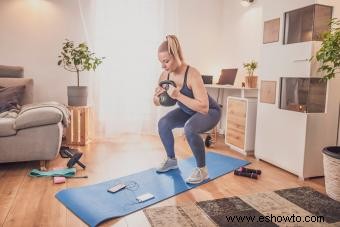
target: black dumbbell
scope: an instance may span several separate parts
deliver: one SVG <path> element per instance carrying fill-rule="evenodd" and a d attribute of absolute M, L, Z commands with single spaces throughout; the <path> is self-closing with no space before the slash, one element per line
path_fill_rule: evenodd
<path fill-rule="evenodd" d="M 258 175 L 255 173 L 250 173 L 242 172 L 238 170 L 235 170 L 234 173 L 235 175 L 247 177 L 254 179 L 257 179 Z"/>
<path fill-rule="evenodd" d="M 244 167 L 240 167 L 238 170 L 242 172 L 249 173 L 256 173 L 257 175 L 261 175 L 261 170 L 253 169 Z"/>

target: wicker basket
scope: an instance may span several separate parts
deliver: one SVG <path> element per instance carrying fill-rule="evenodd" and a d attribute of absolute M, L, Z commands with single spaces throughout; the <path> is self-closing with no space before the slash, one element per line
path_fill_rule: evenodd
<path fill-rule="evenodd" d="M 323 149 L 323 160 L 324 166 L 325 184 L 326 192 L 329 197 L 340 202 L 340 147 L 334 146 L 332 147 L 327 147 Z"/>

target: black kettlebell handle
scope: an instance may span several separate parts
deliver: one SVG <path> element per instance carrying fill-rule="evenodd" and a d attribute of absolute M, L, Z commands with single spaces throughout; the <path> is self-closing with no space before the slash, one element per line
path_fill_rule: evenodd
<path fill-rule="evenodd" d="M 160 87 L 163 87 L 163 85 L 170 85 L 170 84 L 175 87 L 177 87 L 174 81 L 170 80 L 163 80 L 165 81 L 161 81 L 159 84 Z M 165 90 L 168 90 L 168 86 L 166 86 Z"/>
<path fill-rule="evenodd" d="M 176 87 L 176 85 L 174 81 L 170 80 L 164 80 L 159 83 L 159 86 L 165 89 L 159 96 L 159 101 L 162 106 L 172 106 L 176 104 L 177 100 L 176 100 L 172 98 L 167 94 L 167 90 L 169 89 L 169 85 Z M 163 85 L 166 85 L 164 88 Z"/>

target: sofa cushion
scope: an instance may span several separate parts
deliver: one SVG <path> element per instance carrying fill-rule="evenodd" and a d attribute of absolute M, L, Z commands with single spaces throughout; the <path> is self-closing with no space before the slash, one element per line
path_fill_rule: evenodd
<path fill-rule="evenodd" d="M 16 130 L 14 129 L 14 125 L 15 119 L 13 118 L 0 118 L 0 136 L 9 136 L 14 135 L 16 134 Z"/>
<path fill-rule="evenodd" d="M 17 109 L 19 104 L 21 101 L 23 97 L 25 89 L 25 86 L 21 85 L 22 86 L 4 87 L 0 87 L 0 113 L 6 111 L 13 109 Z"/>
<path fill-rule="evenodd" d="M 21 86 L 25 86 L 25 90 L 24 95 L 22 102 L 20 102 L 20 105 L 30 104 L 33 103 L 33 79 L 31 78 L 0 78 L 0 86 L 5 87 Z"/>
<path fill-rule="evenodd" d="M 42 108 L 37 108 L 26 110 L 24 113 L 20 112 L 18 116 L 15 121 L 14 128 L 17 130 L 26 128 L 42 126 L 42 125 L 46 125 L 55 124 L 62 121 L 63 116 L 60 110 L 57 109 L 53 107 L 40 107 Z"/>

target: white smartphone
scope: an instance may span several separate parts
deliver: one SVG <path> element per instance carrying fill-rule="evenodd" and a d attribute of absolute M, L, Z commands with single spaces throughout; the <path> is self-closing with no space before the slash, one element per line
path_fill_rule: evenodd
<path fill-rule="evenodd" d="M 126 187 L 126 185 L 121 183 L 117 184 L 107 190 L 109 192 L 114 193 Z"/>
<path fill-rule="evenodd" d="M 150 193 L 146 193 L 146 194 L 141 195 L 137 197 L 136 198 L 139 203 L 149 200 L 153 198 L 155 198 L 153 197 L 155 196 Z"/>

